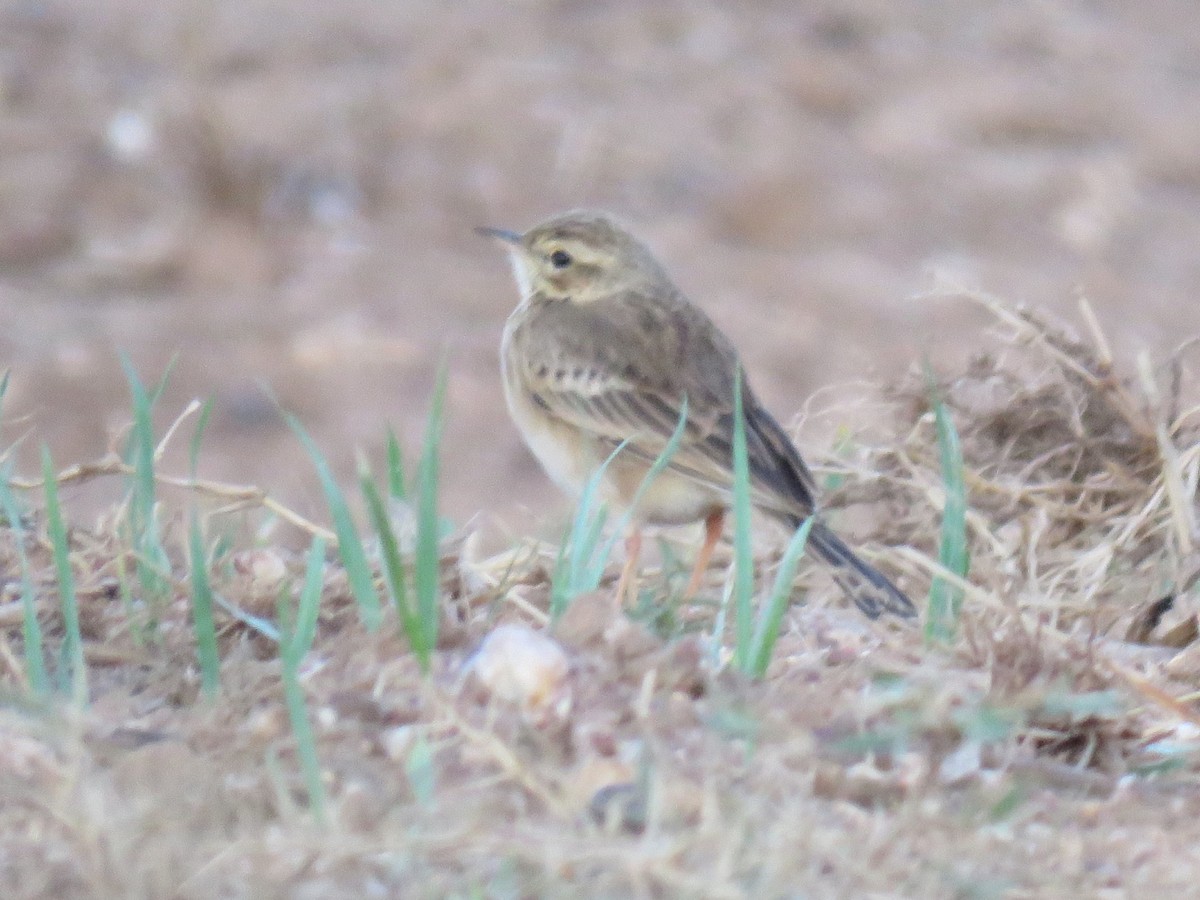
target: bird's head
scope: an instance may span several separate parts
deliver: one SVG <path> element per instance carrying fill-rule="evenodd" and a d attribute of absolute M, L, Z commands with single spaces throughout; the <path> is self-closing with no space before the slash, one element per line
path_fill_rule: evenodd
<path fill-rule="evenodd" d="M 522 233 L 498 228 L 478 228 L 478 233 L 504 241 L 511 255 L 515 276 L 524 299 L 535 297 L 584 303 L 593 302 L 627 289 L 668 280 L 666 275 L 648 248 L 608 216 L 592 211 L 573 211 L 553 217 Z"/>

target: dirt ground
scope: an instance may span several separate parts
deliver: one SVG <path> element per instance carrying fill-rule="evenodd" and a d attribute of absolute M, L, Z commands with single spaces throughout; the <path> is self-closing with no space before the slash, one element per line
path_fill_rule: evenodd
<path fill-rule="evenodd" d="M 516 296 L 503 258 L 470 230 L 479 223 L 523 227 L 566 207 L 597 205 L 626 217 L 661 255 L 681 285 L 733 335 L 766 402 L 784 422 L 800 415 L 809 396 L 867 375 L 891 379 L 927 352 L 935 365 L 952 366 L 977 346 L 981 316 L 943 293 L 965 286 L 1062 312 L 1086 295 L 1124 357 L 1144 347 L 1163 353 L 1200 328 L 1200 152 L 1200 13 L 1193 4 L 884 2 L 719 4 L 264 2 L 17 2 L 0 4 L 0 358 L 14 373 L 6 411 L 64 461 L 93 458 L 128 414 L 116 350 L 128 352 L 148 381 L 178 358 L 161 410 L 168 421 L 191 397 L 217 397 L 216 413 L 201 465 L 213 477 L 258 484 L 317 509 L 310 469 L 268 399 L 268 390 L 301 416 L 344 475 L 359 445 L 378 458 L 389 421 L 415 446 L 437 362 L 446 353 L 451 378 L 446 505 L 458 520 L 481 512 L 520 532 L 563 507 L 505 420 L 495 361 L 499 332 Z M 854 414 L 835 410 L 803 431 L 815 456 Z"/>
<path fill-rule="evenodd" d="M 439 360 L 450 375 L 442 492 L 448 516 L 478 525 L 487 552 L 558 530 L 567 508 L 524 449 L 504 412 L 496 360 L 500 329 L 516 298 L 505 260 L 471 229 L 482 224 L 522 228 L 566 207 L 597 206 L 621 215 L 658 251 L 679 284 L 732 335 L 767 406 L 795 428 L 813 460 L 831 459 L 837 434 L 877 426 L 884 440 L 901 441 L 879 399 L 926 355 L 938 373 L 962 373 L 996 322 L 969 295 L 980 291 L 1082 323 L 1077 302 L 1088 299 L 1124 372 L 1143 348 L 1159 360 L 1200 331 L 1200 7 L 1192 2 L 972 2 L 885 0 L 807 3 L 411 2 L 0 0 L 0 365 L 12 370 L 4 408 L 4 446 L 23 434 L 16 469 L 32 473 L 43 441 L 61 466 L 102 457 L 131 416 L 119 351 L 150 381 L 175 362 L 157 413 L 164 428 L 193 396 L 217 401 L 199 461 L 204 476 L 263 488 L 308 516 L 326 520 L 318 481 L 271 398 L 298 415 L 348 483 L 358 447 L 379 465 L 389 422 L 415 451 Z M 571 651 L 577 716 L 567 724 L 498 723 L 451 689 L 464 661 L 497 617 L 494 609 L 466 611 L 442 650 L 436 687 L 422 686 L 395 632 L 364 637 L 334 586 L 309 689 L 336 804 L 333 836 L 304 817 L 277 696 L 278 660 L 254 633 L 228 625 L 225 696 L 214 708 L 198 705 L 183 604 L 159 655 L 121 642 L 96 656 L 95 705 L 82 719 L 5 705 L 1 872 L 27 896 L 787 896 L 1063 896 L 1131 897 L 1184 890 L 1200 872 L 1197 785 L 1138 780 L 1144 746 L 1192 722 L 1130 709 L 1131 681 L 1096 669 L 1078 615 L 1051 652 L 1011 620 L 1008 632 L 930 665 L 908 633 L 863 626 L 827 600 L 791 618 L 778 665 L 764 686 L 710 680 L 688 641 L 656 631 L 631 645 L 583 624 Z M 951 708 L 988 720 L 998 657 L 1057 673 L 1005 696 L 1004 708 L 1070 751 L 1012 764 L 953 759 L 968 728 Z M 588 816 L 596 785 L 637 782 L 643 753 L 655 760 L 655 799 L 636 823 Z M 89 525 L 123 490 L 107 479 L 63 488 L 76 522 Z M 411 760 L 414 734 L 434 745 L 440 790 L 432 806 L 399 771 Z M 884 532 L 877 539 L 932 550 L 935 535 Z M 92 622 L 94 643 L 121 632 L 112 610 Z M 1088 714 L 1054 707 L 1063 694 L 1097 699 Z M 183 471 L 187 440 L 175 440 L 163 467 Z M 545 609 L 536 567 L 524 571 L 533 607 Z M 887 692 L 897 670 L 906 673 L 903 695 Z M 1092 764 L 1110 744 L 1121 763 Z M 863 734 L 886 749 L 864 756 Z M 1172 697 L 1191 686 L 1176 672 Z"/>

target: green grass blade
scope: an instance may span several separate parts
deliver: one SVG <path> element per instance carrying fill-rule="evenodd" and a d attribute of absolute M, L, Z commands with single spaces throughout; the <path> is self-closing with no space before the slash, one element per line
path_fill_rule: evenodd
<path fill-rule="evenodd" d="M 426 632 L 421 624 L 410 595 L 406 573 L 393 527 L 382 498 L 364 461 L 360 466 L 360 483 L 372 524 L 379 538 L 385 577 L 402 630 L 423 672 L 429 673 L 432 649 L 426 642 Z"/>
<path fill-rule="evenodd" d="M 577 595 L 597 589 L 613 545 L 611 540 L 601 546 L 600 542 L 608 516 L 607 505 L 599 500 L 601 483 L 607 468 L 628 443 L 623 441 L 609 455 L 588 479 L 579 497 L 571 524 L 559 548 L 552 580 L 550 615 L 552 623 L 556 623 Z"/>
<path fill-rule="evenodd" d="M 599 484 L 583 509 L 587 515 L 580 524 L 579 539 L 571 541 L 572 555 L 572 580 L 575 594 L 593 590 L 598 586 L 606 567 L 612 544 L 608 542 L 599 550 L 608 518 L 608 506 L 603 503 L 597 503 Z"/>
<path fill-rule="evenodd" d="M 284 699 L 297 749 L 297 753 L 314 816 L 322 825 L 326 820 L 326 796 L 321 774 L 319 757 L 316 752 L 315 739 L 308 715 L 305 695 L 295 669 L 285 668 L 283 677 Z"/>
<path fill-rule="evenodd" d="M 249 612 L 218 593 L 213 593 L 213 601 L 234 619 L 244 624 L 250 629 L 268 640 L 282 646 L 283 637 L 276 623 L 266 617 L 255 615 Z"/>
<path fill-rule="evenodd" d="M 551 594 L 549 611 L 552 628 L 556 624 L 568 607 L 573 596 L 570 589 L 567 555 L 567 551 L 572 529 L 568 527 L 560 540 L 557 550 L 551 578 Z"/>
<path fill-rule="evenodd" d="M 210 699 L 216 696 L 220 691 L 219 650 L 213 613 L 213 599 L 208 573 L 208 563 L 204 548 L 203 535 L 198 513 L 193 508 L 190 522 L 189 535 L 190 578 L 191 584 L 193 621 L 196 637 L 198 663 L 200 668 L 203 693 Z"/>
<path fill-rule="evenodd" d="M 392 428 L 389 425 L 386 445 L 388 482 L 389 496 L 394 500 L 406 501 L 408 497 L 408 492 L 402 448 Z"/>
<path fill-rule="evenodd" d="M 159 537 L 156 516 L 155 442 L 152 418 L 153 406 L 165 387 L 170 369 L 163 376 L 152 395 L 148 394 L 129 357 L 121 352 L 120 361 L 129 386 L 133 411 L 133 426 L 126 452 L 127 462 L 134 468 L 132 499 L 130 505 L 130 538 L 134 548 L 137 577 L 147 600 L 153 604 L 166 598 L 170 592 L 169 559 Z"/>
<path fill-rule="evenodd" d="M 673 433 L 640 483 L 628 508 L 619 520 L 604 551 L 605 563 L 615 543 L 627 529 L 640 502 L 655 479 L 666 469 L 681 443 L 686 430 L 689 408 L 688 399 L 686 395 L 681 398 L 680 414 Z"/>
<path fill-rule="evenodd" d="M 382 609 L 363 545 L 343 494 L 336 482 L 325 458 L 311 437 L 293 414 L 284 413 L 285 420 L 301 442 L 315 468 L 322 486 L 338 542 L 338 554 L 345 568 L 353 596 L 356 600 L 362 622 L 369 631 L 375 631 L 381 623 Z"/>
<path fill-rule="evenodd" d="M 427 806 L 432 803 L 436 790 L 436 773 L 432 749 L 424 734 L 418 734 L 406 757 L 404 766 L 407 779 L 415 797 L 421 805 Z"/>
<path fill-rule="evenodd" d="M 174 369 L 178 361 L 179 357 L 178 353 L 174 353 L 168 362 L 160 379 L 149 396 L 149 403 L 151 410 L 157 404 L 166 388 L 170 375 Z"/>
<path fill-rule="evenodd" d="M 318 536 L 313 541 L 308 558 L 304 585 L 301 591 L 298 608 L 294 616 L 289 613 L 285 602 L 281 602 L 280 617 L 281 641 L 281 655 L 285 704 L 297 749 L 297 753 L 314 817 L 323 825 L 327 820 L 326 797 L 314 735 L 308 715 L 305 694 L 299 679 L 299 668 L 314 639 L 320 602 L 326 542 Z"/>
<path fill-rule="evenodd" d="M 62 658 L 69 680 L 72 698 L 80 705 L 88 703 L 88 690 L 86 664 L 84 658 L 73 572 L 71 567 L 69 542 L 58 496 L 56 474 L 49 449 L 43 444 L 42 453 L 42 467 L 48 531 L 58 582 L 60 602 L 64 623 L 64 640 Z"/>
<path fill-rule="evenodd" d="M 209 397 L 202 406 L 189 447 L 189 469 L 190 475 L 194 479 L 197 473 L 199 453 L 204 433 L 209 422 L 214 404 L 213 398 Z"/>
<path fill-rule="evenodd" d="M 626 532 L 639 503 L 651 484 L 669 464 L 685 435 L 689 404 L 684 396 L 681 405 L 680 415 L 673 433 L 641 481 L 629 507 L 610 530 L 609 538 L 603 539 L 608 513 L 607 507 L 599 501 L 600 489 L 605 472 L 615 459 L 626 447 L 628 442 L 620 443 L 589 478 L 577 504 L 576 511 L 565 545 L 567 549 L 565 566 L 556 563 L 551 596 L 551 621 L 556 622 L 574 597 L 596 589 L 600 582 L 616 543 Z M 560 549 L 560 563 L 563 557 Z"/>
<path fill-rule="evenodd" d="M 417 481 L 419 491 L 414 582 L 418 620 L 423 632 L 423 643 L 431 648 L 436 646 L 440 614 L 440 521 L 438 512 L 439 458 L 443 427 L 443 412 L 446 383 L 446 371 L 444 363 L 439 370 L 428 416 L 422 451 L 418 466 Z"/>
<path fill-rule="evenodd" d="M 792 586 L 800 559 L 805 549 L 808 536 L 814 521 L 810 515 L 800 526 L 791 539 L 781 560 L 772 592 L 766 606 L 761 610 L 749 657 L 749 666 L 746 673 L 755 678 L 763 678 L 772 657 L 782 619 L 790 600 Z"/>
<path fill-rule="evenodd" d="M 292 654 L 297 663 L 309 652 L 315 639 L 319 613 L 326 545 L 324 539 L 318 536 L 314 538 L 310 551 L 306 567 L 305 582 L 302 589 L 292 637 Z"/>
<path fill-rule="evenodd" d="M 744 673 L 750 670 L 753 633 L 753 564 L 751 540 L 751 511 L 746 426 L 743 404 L 742 373 L 740 364 L 735 375 L 734 396 L 733 475 L 734 563 L 735 640 L 734 659 L 736 667 Z"/>
<path fill-rule="evenodd" d="M 0 408 L 2 408 L 2 403 L 8 389 L 10 380 L 11 370 L 6 369 L 0 379 Z M 0 426 L 3 426 L 3 416 L 0 414 Z"/>
<path fill-rule="evenodd" d="M 156 489 L 154 477 L 154 443 L 151 402 L 144 385 L 127 355 L 122 352 L 119 356 L 130 389 L 134 419 L 127 450 L 127 461 L 134 469 L 134 502 L 132 508 L 136 517 L 135 526 L 140 532 L 151 521 Z"/>
<path fill-rule="evenodd" d="M 213 611 L 213 597 L 208 572 L 208 558 L 205 552 L 203 534 L 198 513 L 193 507 L 189 525 L 189 555 L 193 621 L 196 634 L 198 664 L 201 670 L 202 690 L 207 697 L 214 698 L 220 691 L 220 658 Z M 202 406 L 189 446 L 189 471 L 192 478 L 196 477 L 201 444 L 214 404 L 211 396 Z M 159 390 L 165 385 L 165 376 Z"/>
<path fill-rule="evenodd" d="M 607 469 L 627 445 L 627 441 L 622 441 L 590 476 L 586 483 L 578 501 L 567 541 L 568 561 L 567 604 L 574 596 L 594 589 L 598 586 L 611 551 L 612 539 L 601 546 L 600 542 L 608 516 L 608 506 L 600 499 L 602 482 Z"/>
<path fill-rule="evenodd" d="M 41 628 L 37 616 L 36 602 L 37 596 L 33 581 L 31 568 L 25 546 L 25 535 L 18 502 L 8 483 L 12 473 L 7 465 L 0 469 L 0 507 L 12 533 L 19 563 L 22 616 L 22 633 L 26 675 L 32 690 L 36 695 L 45 695 L 50 688 L 46 667 Z M 0 396 L 3 392 L 5 384 L 0 384 Z"/>
<path fill-rule="evenodd" d="M 853 434 L 844 426 L 840 426 L 835 437 L 833 449 L 833 455 L 840 460 L 844 460 L 850 456 L 853 448 Z M 822 483 L 822 493 L 830 493 L 842 487 L 846 480 L 845 474 L 841 472 L 830 472 L 825 477 Z"/>
<path fill-rule="evenodd" d="M 119 594 L 125 615 L 127 627 L 131 638 L 138 647 L 145 646 L 149 636 L 144 622 L 139 624 L 135 599 L 127 564 L 128 554 L 119 552 L 114 559 Z"/>
<path fill-rule="evenodd" d="M 51 690 L 47 673 L 41 627 L 37 617 L 37 595 L 33 580 L 32 571 L 25 547 L 25 532 L 22 522 L 22 511 L 15 495 L 10 487 L 11 467 L 6 463 L 0 466 L 0 509 L 8 523 L 17 553 L 20 572 L 20 599 L 22 610 L 22 637 L 26 674 L 31 689 L 35 695 L 45 695 Z M 6 369 L 0 379 L 0 411 L 10 383 L 11 371 Z M 0 426 L 4 418 L 0 413 Z"/>
<path fill-rule="evenodd" d="M 926 375 L 935 416 L 942 477 L 946 496 L 940 533 L 939 560 L 947 570 L 965 579 L 969 569 L 969 556 L 966 527 L 966 496 L 963 458 L 958 434 L 951 417 L 937 389 L 932 372 L 926 364 Z M 940 577 L 935 577 L 930 588 L 927 618 L 924 631 L 926 641 L 952 642 L 956 632 L 963 598 L 962 588 Z"/>
<path fill-rule="evenodd" d="M 730 603 L 733 592 L 733 580 L 727 577 L 723 586 L 721 598 L 714 620 L 709 641 L 710 651 L 710 665 L 715 672 L 723 666 L 722 653 Z"/>

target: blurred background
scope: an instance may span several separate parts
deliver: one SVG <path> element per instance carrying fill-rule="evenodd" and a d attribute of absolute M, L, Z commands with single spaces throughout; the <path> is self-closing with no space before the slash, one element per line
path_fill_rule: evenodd
<path fill-rule="evenodd" d="M 855 379 L 894 379 L 924 353 L 947 371 L 982 346 L 987 317 L 953 293 L 975 288 L 1074 318 L 1079 296 L 1090 299 L 1123 361 L 1144 348 L 1163 355 L 1200 329 L 1200 8 L 1193 0 L 973 0 L 562 2 L 223 0 L 4 0 L 0 13 L 0 362 L 11 370 L 3 443 L 25 433 L 21 469 L 31 471 L 43 440 L 61 465 L 100 457 L 131 413 L 118 350 L 151 382 L 178 357 L 158 412 L 165 427 L 192 397 L 217 398 L 200 465 L 206 476 L 261 486 L 316 515 L 322 507 L 313 470 L 268 398 L 271 391 L 308 426 L 341 475 L 349 478 L 356 446 L 380 461 L 388 421 L 416 448 L 439 358 L 450 361 L 444 506 L 459 521 L 477 513 L 517 532 L 566 508 L 507 423 L 497 371 L 498 337 L 517 296 L 501 253 L 471 232 L 480 223 L 521 229 L 563 208 L 598 205 L 622 216 L 655 248 L 681 286 L 735 338 L 760 393 L 783 422 L 796 422 L 814 392 L 823 415 L 803 419 L 802 442 L 819 458 L 837 427 L 855 425 L 866 407 L 829 401 L 869 390 Z M 108 486 L 70 489 L 75 503 L 97 505 Z"/>

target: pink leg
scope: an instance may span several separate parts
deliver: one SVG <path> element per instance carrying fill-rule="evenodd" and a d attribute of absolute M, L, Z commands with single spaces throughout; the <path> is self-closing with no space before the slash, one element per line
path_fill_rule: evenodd
<path fill-rule="evenodd" d="M 628 594 L 632 588 L 640 556 L 641 544 L 641 530 L 635 526 L 627 537 L 625 543 L 626 559 L 619 578 L 616 591 L 616 597 L 618 605 L 623 608 L 626 604 Z"/>
<path fill-rule="evenodd" d="M 719 509 L 709 514 L 705 520 L 705 540 L 696 558 L 690 579 L 683 595 L 684 600 L 690 599 L 698 590 L 709 565 L 714 548 L 722 533 L 724 522 L 724 509 Z"/>

